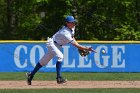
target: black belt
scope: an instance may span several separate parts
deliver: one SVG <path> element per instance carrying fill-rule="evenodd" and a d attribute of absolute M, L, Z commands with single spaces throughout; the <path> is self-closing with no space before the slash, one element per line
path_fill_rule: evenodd
<path fill-rule="evenodd" d="M 63 45 L 59 45 L 56 41 L 53 42 L 60 46 L 61 46 Z"/>

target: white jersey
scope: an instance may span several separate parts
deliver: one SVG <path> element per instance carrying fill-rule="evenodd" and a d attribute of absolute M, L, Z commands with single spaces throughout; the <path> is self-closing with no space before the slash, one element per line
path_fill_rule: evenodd
<path fill-rule="evenodd" d="M 60 45 L 65 45 L 72 42 L 73 41 L 74 41 L 73 37 L 75 33 L 75 28 L 76 27 L 72 28 L 72 30 L 65 26 L 63 26 L 62 29 L 60 29 L 57 33 L 53 35 L 53 40 L 59 44 Z"/>
<path fill-rule="evenodd" d="M 48 38 L 47 44 L 48 52 L 41 58 L 40 63 L 42 66 L 46 65 L 54 56 L 58 57 L 58 61 L 61 62 L 62 62 L 63 58 L 63 54 L 62 53 L 59 49 L 63 47 L 62 46 L 72 42 L 75 40 L 73 38 L 75 31 L 74 32 L 75 28 L 76 27 L 72 28 L 72 30 L 65 26 L 63 28 L 62 26 L 62 30 L 61 28 L 56 34 L 54 34 L 52 38 Z"/>

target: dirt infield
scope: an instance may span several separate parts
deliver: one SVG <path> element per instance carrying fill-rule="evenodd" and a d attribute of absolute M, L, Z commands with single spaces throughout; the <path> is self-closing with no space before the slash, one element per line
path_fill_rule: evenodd
<path fill-rule="evenodd" d="M 34 89 L 49 88 L 140 88 L 140 81 L 68 81 L 67 83 L 63 84 L 57 84 L 56 81 L 33 81 L 31 86 L 30 84 L 30 86 L 26 84 L 26 81 L 0 81 L 0 89 Z"/>

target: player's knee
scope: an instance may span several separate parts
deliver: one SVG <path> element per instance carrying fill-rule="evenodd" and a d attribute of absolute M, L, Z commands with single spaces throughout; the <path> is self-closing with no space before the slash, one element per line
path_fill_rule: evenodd
<path fill-rule="evenodd" d="M 61 62 L 62 62 L 64 58 L 62 54 L 61 56 L 58 57 L 58 61 Z"/>

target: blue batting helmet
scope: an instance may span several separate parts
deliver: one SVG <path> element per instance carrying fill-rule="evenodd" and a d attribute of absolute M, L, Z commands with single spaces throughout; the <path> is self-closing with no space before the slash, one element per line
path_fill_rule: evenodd
<path fill-rule="evenodd" d="M 65 19 L 66 22 L 75 22 L 77 20 L 72 16 L 67 16 Z"/>

